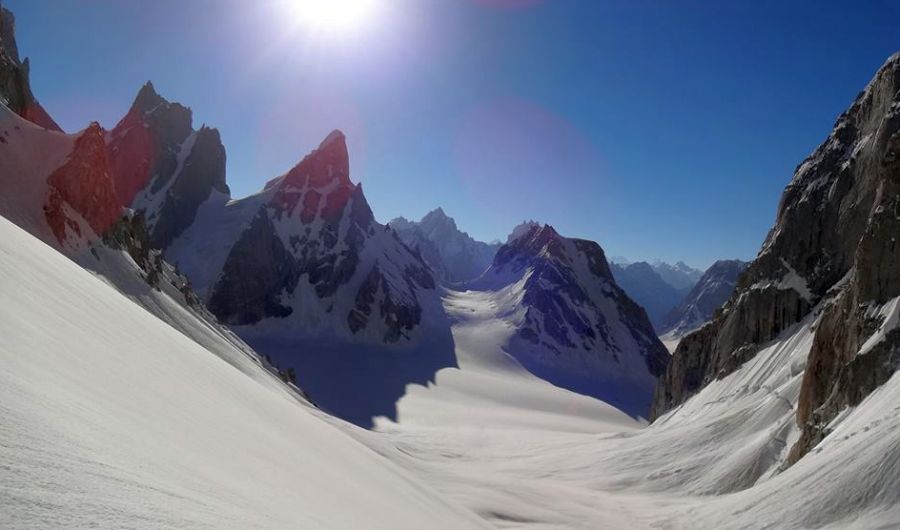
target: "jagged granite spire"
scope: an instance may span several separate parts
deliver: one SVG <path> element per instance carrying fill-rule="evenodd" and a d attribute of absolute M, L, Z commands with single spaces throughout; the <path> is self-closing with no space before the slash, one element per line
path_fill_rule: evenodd
<path fill-rule="evenodd" d="M 158 94 L 152 82 L 148 81 L 139 91 L 129 111 L 109 134 L 109 152 L 114 181 L 122 205 L 144 213 L 154 246 L 165 249 L 194 221 L 198 208 L 215 193 L 228 197 L 230 191 L 226 183 L 226 154 L 218 130 L 204 126 L 194 131 L 191 109 L 180 104 L 171 102 Z"/>

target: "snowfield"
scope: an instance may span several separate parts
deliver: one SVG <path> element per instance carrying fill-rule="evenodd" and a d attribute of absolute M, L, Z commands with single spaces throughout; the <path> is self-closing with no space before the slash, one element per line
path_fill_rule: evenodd
<path fill-rule="evenodd" d="M 351 428 L 321 415 L 260 366 L 256 357 L 234 349 L 228 363 L 152 315 L 85 270 L 0 217 L 0 447 L 0 527 L 5 528 L 399 528 L 477 528 L 485 525 L 469 512 L 452 506 L 416 479 L 346 434 Z"/>
<path fill-rule="evenodd" d="M 900 522 L 900 379 L 895 378 L 833 423 L 833 433 L 796 465 L 782 471 L 787 451 L 798 434 L 793 414 L 818 312 L 791 328 L 738 371 L 717 382 L 649 427 L 603 402 L 558 388 L 532 375 L 503 349 L 516 329 L 498 313 L 506 310 L 496 292 L 447 292 L 443 303 L 450 318 L 458 366 L 438 371 L 434 384 L 409 386 L 397 406 L 396 421 L 380 417 L 374 431 L 363 430 L 319 412 L 271 374 L 245 346 L 178 306 L 160 312 L 167 321 L 183 319 L 178 331 L 115 290 L 106 282 L 0 217 L 0 523 L 1 528 L 262 528 L 351 529 L 514 528 L 621 529 L 896 528 Z"/>
<path fill-rule="evenodd" d="M 497 306 L 490 293 L 456 293 L 447 298 L 448 313 L 456 319 L 453 330 L 460 368 L 439 371 L 434 386 L 412 388 L 398 405 L 398 422 L 379 421 L 378 430 L 390 434 L 405 455 L 405 464 L 451 498 L 501 528 L 666 529 L 900 528 L 900 379 L 896 376 L 857 408 L 846 412 L 833 432 L 813 453 L 783 472 L 782 466 L 798 434 L 794 410 L 819 311 L 786 331 L 737 372 L 708 386 L 687 403 L 646 428 L 613 408 L 551 386 L 525 372 L 508 354 L 485 345 L 503 343 L 508 332 L 490 312 Z"/>

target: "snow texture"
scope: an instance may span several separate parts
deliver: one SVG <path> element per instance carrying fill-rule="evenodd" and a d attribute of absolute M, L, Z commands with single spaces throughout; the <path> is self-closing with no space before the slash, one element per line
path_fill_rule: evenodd
<path fill-rule="evenodd" d="M 353 430 L 317 412 L 246 353 L 222 345 L 229 358 L 221 358 L 153 316 L 86 271 L 4 219 L 0 218 L 0 407 L 0 527 L 5 528 L 411 528 L 477 528 L 486 526 L 471 514 L 450 504 L 409 474 L 341 431 Z"/>

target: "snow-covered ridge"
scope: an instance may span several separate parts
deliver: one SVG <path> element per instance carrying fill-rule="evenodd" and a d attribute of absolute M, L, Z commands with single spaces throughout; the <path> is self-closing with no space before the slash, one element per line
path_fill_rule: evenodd
<path fill-rule="evenodd" d="M 633 415 L 646 417 L 656 378 L 664 369 L 668 354 L 650 325 L 645 312 L 616 285 L 601 248 L 594 242 L 561 237 L 551 226 L 536 226 L 499 250 L 492 266 L 481 278 L 467 285 L 469 289 L 496 292 L 498 311 L 517 332 L 510 344 L 509 349 L 528 370 L 560 386 L 597 397 Z"/>

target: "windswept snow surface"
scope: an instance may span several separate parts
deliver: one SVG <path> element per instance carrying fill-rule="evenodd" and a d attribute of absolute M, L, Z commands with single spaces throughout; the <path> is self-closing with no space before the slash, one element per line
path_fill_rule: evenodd
<path fill-rule="evenodd" d="M 0 528 L 376 528 L 480 528 L 485 524 L 466 510 L 452 506 L 410 475 L 350 436 L 356 429 L 318 413 L 258 364 L 256 356 L 234 349 L 225 360 L 158 319 L 90 273 L 0 217 L 0 522 Z"/>
<path fill-rule="evenodd" d="M 799 432 L 795 422 L 795 407 L 819 311 L 786 331 L 734 374 L 711 384 L 691 400 L 647 428 L 606 404 L 552 386 L 528 373 L 501 347 L 513 332 L 494 314 L 498 305 L 489 292 L 450 293 L 444 301 L 453 324 L 459 368 L 439 371 L 434 385 L 411 388 L 398 405 L 398 421 L 380 420 L 376 426 L 402 451 L 396 461 L 419 474 L 439 490 L 500 528 L 638 529 L 897 528 L 900 524 L 900 383 L 897 376 L 843 419 L 813 453 L 785 471 L 782 465 Z"/>
<path fill-rule="evenodd" d="M 504 350 L 516 330 L 501 313 L 507 310 L 496 292 L 447 292 L 444 301 L 459 366 L 438 371 L 434 384 L 410 386 L 398 404 L 396 421 L 380 418 L 375 432 L 365 431 L 319 413 L 269 373 L 254 354 L 189 312 L 172 306 L 154 311 L 171 322 L 183 320 L 176 330 L 68 259 L 0 217 L 0 528 L 380 528 L 755 529 L 768 528 L 891 529 L 900 526 L 900 383 L 896 376 L 854 409 L 847 410 L 833 422 L 831 434 L 794 466 L 783 470 L 787 452 L 798 436 L 794 413 L 819 311 L 786 331 L 736 372 L 714 383 L 648 428 L 608 404 L 558 388 L 532 375 Z M 882 307 L 886 327 L 893 326 L 893 305 Z"/>

